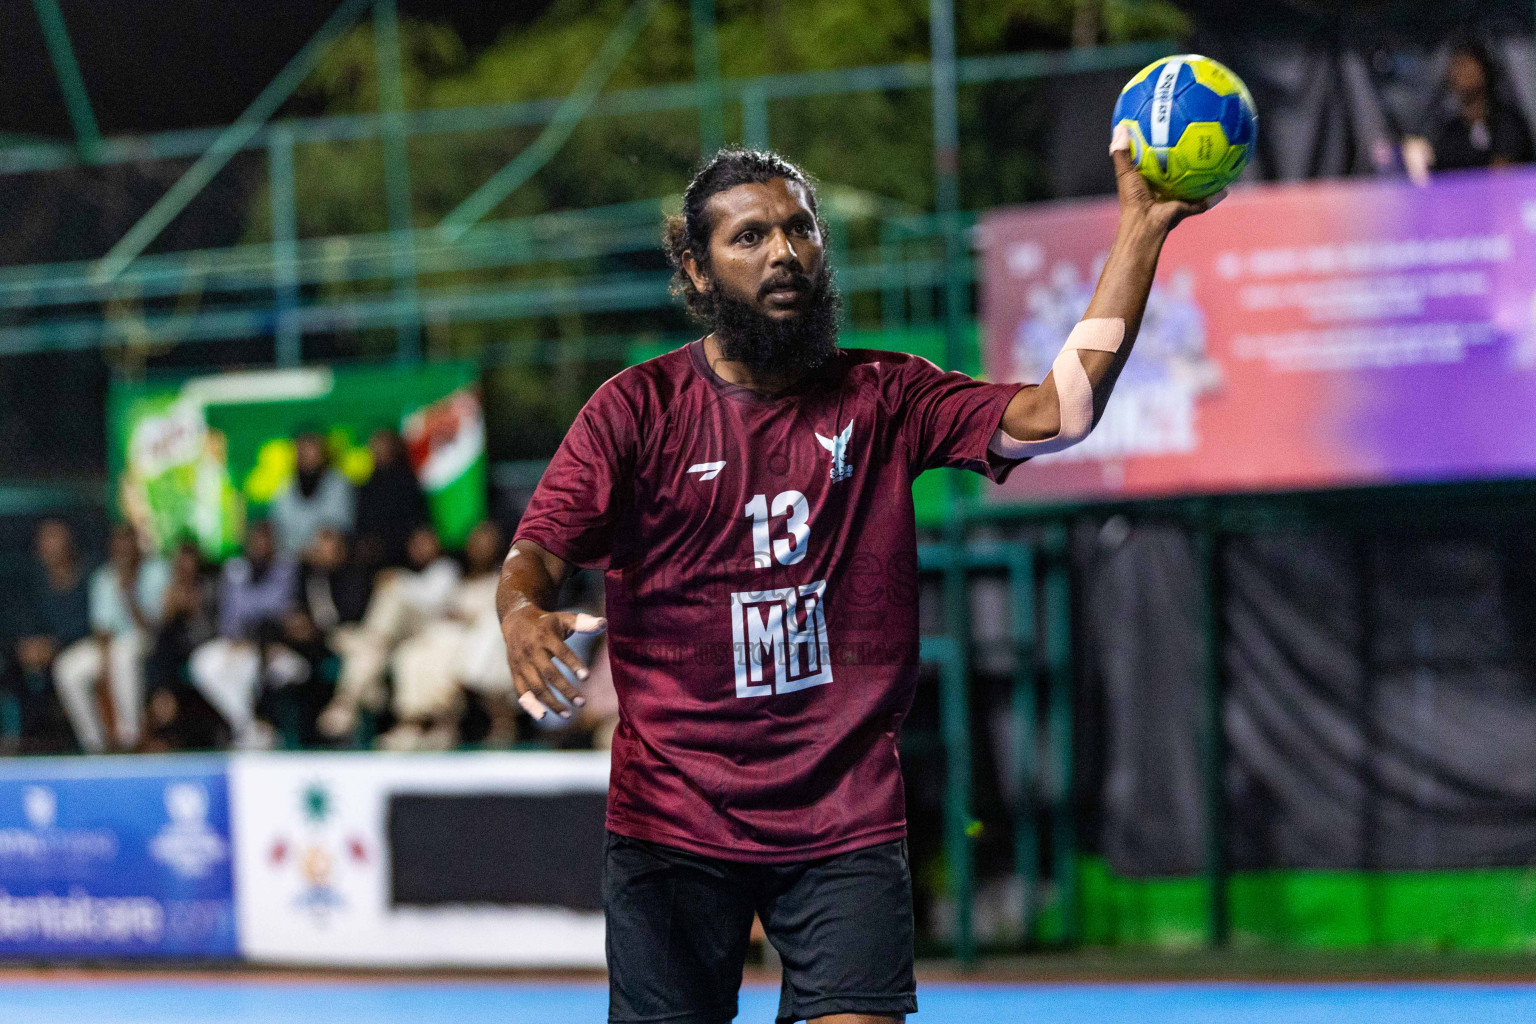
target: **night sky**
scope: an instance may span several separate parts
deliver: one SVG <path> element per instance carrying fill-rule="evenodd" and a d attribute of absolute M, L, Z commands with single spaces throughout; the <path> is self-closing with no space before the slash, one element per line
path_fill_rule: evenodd
<path fill-rule="evenodd" d="M 337 0 L 60 0 L 99 124 L 105 135 L 223 124 L 234 119 L 335 8 Z M 1513 31 L 1530 31 L 1532 0 L 1252 0 L 1238 5 L 1226 0 L 1177 0 L 1202 26 L 1229 31 L 1242 26 L 1265 35 L 1294 34 L 1332 36 L 1356 41 L 1411 36 L 1442 37 L 1472 16 L 1483 23 L 1509 21 Z M 32 4 L 24 0 L 0 0 L 0 132 L 69 138 L 71 128 Z M 402 15 L 453 24 L 472 51 L 539 15 L 552 0 L 400 0 Z"/>
<path fill-rule="evenodd" d="M 339 0 L 283 0 L 252 3 L 247 0 L 59 0 L 102 133 L 107 135 L 222 124 L 235 119 L 335 8 Z M 32 3 L 27 0 L 0 0 L 0 39 L 5 57 L 0 63 L 0 132 L 68 138 L 72 131 Z M 538 15 L 550 0 L 400 0 L 401 15 L 454 24 L 471 49 L 486 45 L 505 29 Z"/>

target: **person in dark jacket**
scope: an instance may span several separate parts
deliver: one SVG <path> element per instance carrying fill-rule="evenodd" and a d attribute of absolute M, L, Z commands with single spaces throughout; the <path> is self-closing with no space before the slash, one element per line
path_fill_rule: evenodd
<path fill-rule="evenodd" d="M 355 553 L 357 562 L 371 571 L 381 568 L 407 566 L 407 542 L 417 528 L 429 522 L 429 509 L 425 494 L 413 471 L 403 439 L 397 431 L 385 427 L 374 431 L 368 442 L 375 466 L 372 473 L 356 494 Z"/>
<path fill-rule="evenodd" d="M 1427 181 L 1430 169 L 1443 171 L 1527 163 L 1536 158 L 1530 130 L 1518 106 L 1501 90 L 1498 68 L 1490 53 L 1479 43 L 1468 39 L 1455 45 L 1447 67 L 1442 104 L 1432 113 L 1426 136 L 1404 140 L 1404 161 L 1410 176 L 1421 185 Z"/>
<path fill-rule="evenodd" d="M 220 748 L 230 741 L 228 725 L 187 678 L 186 666 L 194 650 L 217 635 L 216 586 L 196 545 L 190 541 L 180 542 L 171 560 L 171 577 L 162 602 L 162 618 L 147 668 L 148 690 L 144 750 L 159 751 Z"/>
<path fill-rule="evenodd" d="M 360 622 L 367 608 L 371 587 L 370 575 L 352 558 L 346 534 L 332 527 L 322 527 L 316 534 L 301 564 L 297 607 L 309 616 L 321 633 L 328 636 L 339 626 Z"/>
<path fill-rule="evenodd" d="M 306 678 L 293 684 L 265 690 L 262 712 L 280 727 L 285 741 L 308 747 L 321 739 L 314 726 L 319 713 L 333 697 L 339 661 L 330 644 L 339 628 L 359 623 L 366 611 L 371 591 L 371 575 L 352 560 L 346 535 L 333 527 L 323 526 L 317 531 L 301 565 L 294 602 L 281 623 L 278 642 L 308 665 Z"/>
<path fill-rule="evenodd" d="M 47 518 L 36 527 L 33 548 L 35 565 L 12 596 L 8 634 L 13 638 L 14 670 L 9 673 L 11 696 L 6 703 L 17 721 L 1 724 L 0 732 L 15 731 L 8 744 L 28 752 L 62 752 L 76 749 L 74 737 L 55 692 L 52 677 L 52 664 L 60 652 L 90 634 L 88 578 L 71 529 L 62 519 Z"/>

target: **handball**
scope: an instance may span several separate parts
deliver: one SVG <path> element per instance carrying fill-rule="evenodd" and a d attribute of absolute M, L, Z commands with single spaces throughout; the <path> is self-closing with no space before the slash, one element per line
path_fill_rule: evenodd
<path fill-rule="evenodd" d="M 1127 125 L 1131 139 L 1130 156 L 1155 193 L 1165 198 L 1198 201 L 1230 185 L 1240 175 L 1252 153 L 1257 131 L 1257 111 L 1246 85 L 1224 65 L 1204 56 L 1189 54 L 1160 59 L 1138 73 L 1123 89 L 1113 112 L 1112 127 Z"/>

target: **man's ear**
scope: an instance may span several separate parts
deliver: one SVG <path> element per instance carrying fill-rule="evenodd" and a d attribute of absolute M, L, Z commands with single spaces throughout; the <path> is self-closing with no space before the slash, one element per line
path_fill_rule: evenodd
<path fill-rule="evenodd" d="M 683 252 L 682 261 L 682 267 L 697 291 L 706 293 L 710 287 L 710 280 L 707 274 L 702 268 L 691 250 Z"/>

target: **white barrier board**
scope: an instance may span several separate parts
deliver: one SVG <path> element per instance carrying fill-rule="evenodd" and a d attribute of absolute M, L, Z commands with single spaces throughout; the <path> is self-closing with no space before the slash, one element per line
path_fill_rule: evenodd
<path fill-rule="evenodd" d="M 583 967 L 604 965 L 604 927 L 601 912 L 560 907 L 481 904 L 409 906 L 391 900 L 390 844 L 386 820 L 392 798 L 404 796 L 513 795 L 551 797 L 604 793 L 610 761 L 607 752 L 511 753 L 487 752 L 438 754 L 243 754 L 232 757 L 229 771 L 239 936 L 243 954 L 254 961 L 345 966 Z M 541 836 L 535 844 L 547 850 L 560 836 Z"/>

